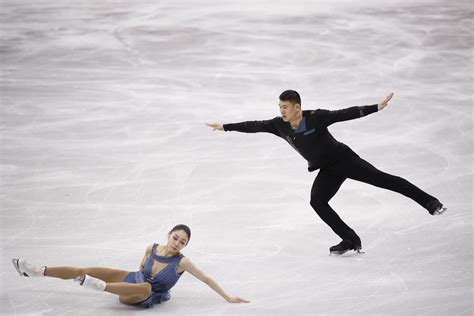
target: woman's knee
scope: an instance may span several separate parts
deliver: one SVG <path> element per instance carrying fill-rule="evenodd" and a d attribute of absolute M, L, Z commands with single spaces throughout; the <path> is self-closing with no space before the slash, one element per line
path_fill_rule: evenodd
<path fill-rule="evenodd" d="M 141 284 L 143 285 L 143 295 L 145 298 L 145 299 L 149 297 L 152 291 L 152 288 L 150 283 L 146 282 Z"/>
<path fill-rule="evenodd" d="M 119 299 L 120 303 L 127 305 L 133 305 L 141 302 L 146 300 L 148 298 L 144 298 L 141 296 L 120 296 Z"/>
<path fill-rule="evenodd" d="M 137 290 L 135 294 L 133 296 L 137 298 L 137 299 L 141 299 L 141 301 L 146 300 L 150 295 L 152 291 L 152 288 L 150 283 L 144 282 L 145 283 L 137 284 Z"/>
<path fill-rule="evenodd" d="M 137 285 L 137 290 L 135 294 L 126 296 L 124 295 L 120 296 L 119 299 L 122 304 L 131 305 L 139 303 L 146 300 L 151 294 L 152 291 L 151 284 L 147 283 L 143 283 L 138 287 Z"/>

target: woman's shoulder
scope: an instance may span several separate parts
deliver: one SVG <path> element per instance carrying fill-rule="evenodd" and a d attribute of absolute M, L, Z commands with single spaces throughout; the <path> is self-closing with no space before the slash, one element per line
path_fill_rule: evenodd
<path fill-rule="evenodd" d="M 180 254 L 180 263 L 179 261 L 180 266 L 189 266 L 187 265 L 191 264 L 191 260 L 187 257 L 182 254 Z"/>
<path fill-rule="evenodd" d="M 155 247 L 155 245 L 158 245 L 155 243 L 148 245 L 146 249 L 146 254 L 149 255 Z"/>

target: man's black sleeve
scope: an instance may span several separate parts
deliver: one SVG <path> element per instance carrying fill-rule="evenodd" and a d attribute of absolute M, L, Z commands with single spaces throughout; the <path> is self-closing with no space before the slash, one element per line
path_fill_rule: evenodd
<path fill-rule="evenodd" d="M 280 137 L 280 133 L 276 127 L 276 118 L 271 120 L 253 121 L 247 121 L 238 123 L 234 123 L 224 124 L 223 127 L 225 131 L 235 131 L 247 133 L 252 133 L 265 132 L 274 134 Z"/>
<path fill-rule="evenodd" d="M 343 109 L 331 111 L 327 110 L 318 109 L 313 112 L 315 116 L 317 116 L 318 120 L 327 126 L 337 122 L 345 121 L 360 118 L 378 111 L 378 104 L 373 105 L 359 106 L 355 106 Z"/>

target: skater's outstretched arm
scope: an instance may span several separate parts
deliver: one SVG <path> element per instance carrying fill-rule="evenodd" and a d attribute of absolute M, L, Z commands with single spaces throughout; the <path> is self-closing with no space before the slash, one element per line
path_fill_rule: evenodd
<path fill-rule="evenodd" d="M 339 122 L 360 118 L 384 109 L 393 96 L 393 93 L 390 93 L 384 100 L 377 104 L 362 106 L 355 106 L 343 109 L 333 111 L 320 109 L 316 110 L 313 112 L 318 121 L 326 126 L 328 126 L 334 123 Z"/>
<path fill-rule="evenodd" d="M 194 265 L 188 257 L 184 257 L 180 263 L 180 267 L 210 287 L 225 299 L 228 303 L 249 303 L 249 301 L 236 296 L 229 296 L 214 280 L 199 269 Z"/>
<path fill-rule="evenodd" d="M 236 123 L 223 124 L 219 123 L 206 123 L 206 125 L 210 127 L 214 130 L 223 131 L 235 131 L 247 133 L 255 133 L 262 132 L 271 133 L 280 136 L 280 135 L 274 121 L 279 118 L 275 118 L 271 120 L 251 121 L 247 121 Z"/>

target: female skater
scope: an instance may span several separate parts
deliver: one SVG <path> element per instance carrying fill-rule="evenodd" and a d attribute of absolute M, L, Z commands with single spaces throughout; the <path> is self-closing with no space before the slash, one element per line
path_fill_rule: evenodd
<path fill-rule="evenodd" d="M 98 291 L 104 291 L 118 295 L 121 303 L 129 305 L 134 305 L 145 308 L 149 308 L 166 301 L 170 298 L 169 290 L 175 285 L 183 273 L 187 271 L 201 281 L 205 283 L 230 303 L 248 303 L 248 301 L 236 296 L 229 296 L 215 281 L 200 270 L 192 263 L 188 257 L 183 256 L 180 252 L 189 242 L 191 235 L 189 227 L 181 224 L 174 227 L 168 234 L 168 241 L 166 245 L 153 244 L 148 247 L 141 262 L 139 271 L 135 272 L 106 268 L 55 267 L 39 266 L 32 265 L 21 258 L 12 260 L 14 266 L 22 277 L 52 277 L 64 279 L 75 279 L 81 286 Z"/>

